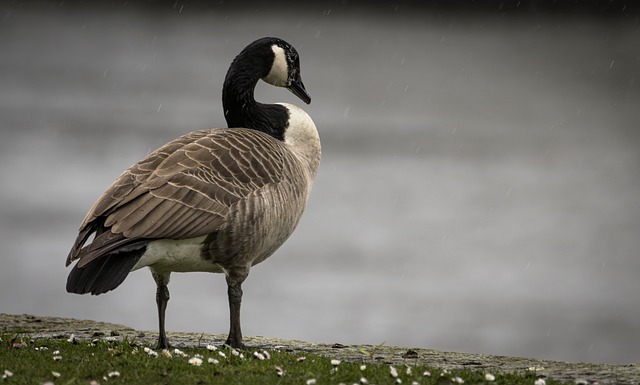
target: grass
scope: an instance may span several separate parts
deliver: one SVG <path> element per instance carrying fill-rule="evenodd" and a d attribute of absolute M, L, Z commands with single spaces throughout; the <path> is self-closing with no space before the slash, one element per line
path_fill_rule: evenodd
<path fill-rule="evenodd" d="M 417 365 L 399 365 L 393 366 L 372 362 L 363 354 L 363 362 L 341 362 L 317 355 L 305 355 L 276 350 L 256 350 L 236 351 L 228 347 L 187 348 L 180 350 L 158 351 L 129 340 L 119 341 L 71 341 L 63 339 L 32 339 L 26 336 L 2 334 L 0 344 L 0 382 L 4 384 L 131 384 L 296 384 L 300 385 L 345 384 L 421 384 L 487 384 L 534 385 L 537 376 L 532 372 L 520 374 L 492 373 L 496 378 L 492 381 L 488 380 L 484 372 L 467 370 L 449 371 Z M 546 380 L 547 385 L 558 384 L 554 381 Z"/>

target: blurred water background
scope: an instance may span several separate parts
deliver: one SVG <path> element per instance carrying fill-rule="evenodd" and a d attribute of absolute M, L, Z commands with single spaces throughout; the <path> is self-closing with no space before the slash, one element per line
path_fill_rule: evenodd
<path fill-rule="evenodd" d="M 323 161 L 306 214 L 292 238 L 266 263 L 256 266 L 244 287 L 243 324 L 245 334 L 329 342 L 386 344 L 576 361 L 627 363 L 640 361 L 640 29 L 639 17 L 619 2 L 594 2 L 586 9 L 539 9 L 536 2 L 498 3 L 469 11 L 460 0 L 444 8 L 399 1 L 351 2 L 310 3 L 298 10 L 294 3 L 202 6 L 178 1 L 149 7 L 117 2 L 97 7 L 66 2 L 2 2 L 0 18 L 0 312 L 79 317 L 119 323 L 142 329 L 156 329 L 155 286 L 147 270 L 132 273 L 118 290 L 98 297 L 66 294 L 65 259 L 86 210 L 124 169 L 157 147 L 187 131 L 225 125 L 219 95 L 229 63 L 244 46 L 260 36 L 275 35 L 291 42 L 301 54 L 303 80 L 314 101 L 305 108 L 317 123 L 323 142 Z M 226 334 L 229 321 L 224 277 L 203 274 L 173 274 L 167 320 L 169 330 Z M 287 101 L 302 105 L 290 92 L 259 84 L 256 97 L 263 102 Z"/>

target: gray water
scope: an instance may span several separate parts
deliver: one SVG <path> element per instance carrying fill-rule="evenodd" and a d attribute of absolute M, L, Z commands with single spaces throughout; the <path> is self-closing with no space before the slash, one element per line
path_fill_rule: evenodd
<path fill-rule="evenodd" d="M 241 48 L 259 36 L 277 35 L 291 42 L 301 53 L 303 79 L 314 101 L 305 108 L 318 125 L 323 142 L 323 161 L 307 211 L 296 233 L 270 260 L 254 268 L 244 287 L 243 324 L 245 334 L 329 342 L 404 345 L 448 350 L 578 361 L 626 363 L 640 361 L 640 87 L 640 33 L 637 19 L 542 15 L 518 16 L 438 14 L 428 10 L 394 9 L 379 13 L 344 7 L 278 12 L 260 8 L 196 11 L 187 6 L 161 13 L 117 5 L 100 11 L 64 8 L 57 5 L 39 7 L 17 6 L 2 11 L 0 26 L 0 243 L 0 311 L 95 319 L 155 330 L 155 286 L 147 270 L 135 272 L 116 291 L 97 297 L 66 294 L 65 259 L 86 210 L 124 169 L 160 145 L 187 131 L 224 125 L 219 94 L 228 65 Z M 173 274 L 167 323 L 169 330 L 226 333 L 229 322 L 223 276 L 203 274 Z M 260 84 L 256 94 L 261 101 L 302 103 L 287 91 Z"/>

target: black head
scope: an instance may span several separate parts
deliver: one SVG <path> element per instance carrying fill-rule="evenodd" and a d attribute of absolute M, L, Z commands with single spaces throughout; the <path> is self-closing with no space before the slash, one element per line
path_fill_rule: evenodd
<path fill-rule="evenodd" d="M 305 89 L 300 73 L 300 66 L 299 55 L 293 46 L 281 39 L 277 38 L 263 38 L 253 43 L 265 43 L 269 48 L 271 52 L 270 58 L 272 62 L 268 72 L 262 79 L 266 82 L 275 86 L 284 87 L 288 89 L 307 104 L 312 100 Z"/>
<path fill-rule="evenodd" d="M 230 67 L 225 80 L 225 84 L 230 83 L 236 79 L 242 78 L 244 74 L 251 74 L 264 81 L 275 86 L 287 88 L 307 104 L 312 100 L 305 89 L 300 73 L 300 63 L 298 53 L 294 47 L 285 41 L 281 39 L 273 37 L 264 37 L 253 42 L 243 49 L 241 53 L 236 57 Z"/>
<path fill-rule="evenodd" d="M 281 39 L 273 37 L 264 37 L 251 43 L 243 49 L 233 61 L 227 73 L 223 88 L 223 106 L 226 119 L 229 127 L 244 127 L 251 128 L 266 132 L 279 139 L 283 138 L 284 129 L 288 126 L 288 112 L 280 105 L 256 103 L 254 96 L 254 88 L 260 79 L 275 86 L 287 88 L 308 105 L 311 99 L 304 86 L 300 73 L 300 62 L 298 53 L 293 46 Z"/>

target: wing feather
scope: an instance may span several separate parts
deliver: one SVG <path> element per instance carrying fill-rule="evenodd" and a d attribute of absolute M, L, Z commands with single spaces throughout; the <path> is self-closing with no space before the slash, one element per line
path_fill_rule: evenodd
<path fill-rule="evenodd" d="M 283 143 L 257 131 L 245 129 L 215 129 L 196 131 L 182 136 L 153 152 L 124 172 L 91 208 L 81 226 L 79 235 L 67 259 L 67 265 L 80 257 L 83 265 L 101 256 L 135 244 L 145 243 L 154 239 L 188 239 L 216 232 L 225 226 L 225 219 L 235 204 L 268 185 L 280 182 L 287 154 Z M 96 233 L 96 237 L 89 246 L 84 246 L 92 233 Z"/>

